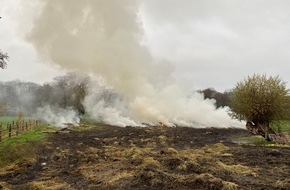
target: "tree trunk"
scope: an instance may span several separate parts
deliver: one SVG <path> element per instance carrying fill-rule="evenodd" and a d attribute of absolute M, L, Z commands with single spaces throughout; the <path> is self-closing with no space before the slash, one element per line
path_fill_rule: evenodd
<path fill-rule="evenodd" d="M 246 125 L 247 129 L 252 133 L 250 134 L 256 135 L 260 135 L 264 137 L 267 141 L 270 141 L 269 134 L 275 134 L 275 133 L 271 128 L 270 130 L 269 123 L 268 121 L 262 122 L 254 122 L 256 123 L 249 121 L 248 121 Z"/>
<path fill-rule="evenodd" d="M 269 127 L 269 122 L 262 122 L 264 123 L 260 122 L 258 122 L 255 124 L 261 132 L 261 135 L 268 141 L 270 141 L 268 134 L 269 130 L 268 131 Z"/>

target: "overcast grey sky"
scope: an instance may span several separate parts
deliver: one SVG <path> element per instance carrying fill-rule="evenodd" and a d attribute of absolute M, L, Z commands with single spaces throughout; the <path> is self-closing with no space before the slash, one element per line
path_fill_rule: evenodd
<path fill-rule="evenodd" d="M 187 79 L 197 88 L 213 87 L 218 90 L 223 90 L 233 88 L 237 82 L 254 73 L 259 73 L 271 75 L 280 75 L 285 82 L 290 82 L 290 1 L 286 0 L 143 0 L 139 10 L 140 18 L 144 28 L 144 42 L 155 58 L 169 60 L 175 67 L 174 76 L 178 79 Z M 41 1 L 33 0 L 22 1 L 18 0 L 0 0 L 0 38 L 0 49 L 9 54 L 10 58 L 8 68 L 0 71 L 0 81 L 4 81 L 17 79 L 36 82 L 44 82 L 50 80 L 59 73 L 64 73 L 59 66 L 46 63 L 38 58 L 37 54 L 32 45 L 25 40 L 25 36 L 32 27 L 33 19 L 41 10 L 39 5 Z"/>

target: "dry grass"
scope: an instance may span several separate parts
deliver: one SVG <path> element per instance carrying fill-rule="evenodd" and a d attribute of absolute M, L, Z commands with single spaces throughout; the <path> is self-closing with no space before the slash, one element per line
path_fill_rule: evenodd
<path fill-rule="evenodd" d="M 54 179 L 46 179 L 39 181 L 32 182 L 26 185 L 27 187 L 24 188 L 31 190 L 43 190 L 41 189 L 50 190 L 60 190 L 67 189 L 74 190 L 74 188 L 72 187 L 67 183 L 62 180 L 57 178 L 52 178 Z M 21 187 L 18 188 L 21 189 Z"/>
<path fill-rule="evenodd" d="M 152 157 L 145 157 L 142 162 L 142 164 L 138 167 L 142 169 L 143 169 L 149 166 L 154 167 L 157 169 L 162 167 L 162 166 L 159 161 Z"/>
<path fill-rule="evenodd" d="M 94 189 L 105 190 L 114 189 L 118 190 L 153 189 L 178 189 L 182 190 L 201 189 L 231 190 L 246 189 L 251 182 L 255 182 L 259 187 L 263 186 L 263 177 L 261 164 L 256 167 L 250 167 L 252 162 L 248 162 L 248 156 L 241 161 L 236 155 L 240 156 L 240 151 L 243 148 L 233 146 L 229 147 L 221 143 L 203 145 L 207 143 L 194 145 L 194 142 L 199 143 L 193 139 L 193 144 L 188 146 L 187 141 L 179 140 L 176 134 L 180 135 L 180 133 L 173 133 L 174 137 L 168 133 L 161 133 L 163 129 L 144 129 L 147 133 L 141 138 L 137 130 L 135 138 L 132 128 L 128 128 L 128 133 L 122 134 L 112 130 L 104 135 L 93 135 L 88 133 L 84 133 L 80 136 L 74 133 L 62 135 L 66 137 L 55 146 L 53 142 L 58 140 L 61 136 L 56 134 L 58 138 L 45 145 L 52 147 L 50 154 L 45 161 L 48 165 L 42 166 L 33 178 L 33 180 L 29 180 L 19 186 L 14 185 L 13 188 L 22 189 L 82 189 L 79 187 L 85 187 L 85 189 Z M 290 178 L 273 183 L 271 187 L 275 187 L 285 189 L 289 188 Z M 6 175 L 11 169 L 11 173 L 18 173 L 17 164 L 8 168 L 0 168 L 0 175 Z M 272 174 L 277 173 L 286 173 L 287 168 L 279 167 L 271 169 Z M 276 151 L 271 151 L 265 148 L 260 152 L 267 151 L 264 155 L 284 155 Z M 261 149 L 251 149 L 247 153 L 255 158 L 256 153 Z M 12 183 L 8 184 L 2 182 L 1 186 L 9 188 Z M 19 166 L 19 173 L 27 173 L 20 170 L 25 167 Z M 88 138 L 84 138 L 84 134 L 89 134 Z M 75 138 L 67 138 L 74 134 Z M 257 159 L 254 163 L 259 163 Z M 79 180 L 79 184 L 74 183 Z"/>
<path fill-rule="evenodd" d="M 113 184 L 118 182 L 120 180 L 124 180 L 124 179 L 133 177 L 135 174 L 135 172 L 133 171 L 121 171 L 123 172 L 118 172 L 114 174 L 108 182 L 109 184 Z"/>
<path fill-rule="evenodd" d="M 283 180 L 278 180 L 275 184 L 276 187 L 280 189 L 290 189 L 290 177 L 288 178 L 287 178 Z"/>
<path fill-rule="evenodd" d="M 241 165 L 226 165 L 217 158 L 227 155 L 228 147 L 220 143 L 216 144 L 208 145 L 202 148 L 193 150 L 193 149 L 178 150 L 171 147 L 158 150 L 153 146 L 144 148 L 131 145 L 126 148 L 113 144 L 109 146 L 102 146 L 102 148 L 88 147 L 84 152 L 77 152 L 83 160 L 82 164 L 78 166 L 75 170 L 88 181 L 95 181 L 95 185 L 87 187 L 90 189 L 97 189 L 101 186 L 103 188 L 112 189 L 130 184 L 134 180 L 146 180 L 149 186 L 157 186 L 161 183 L 163 178 L 173 180 L 178 184 L 183 185 L 194 182 L 201 184 L 205 187 L 211 188 L 216 187 L 217 189 L 232 190 L 238 189 L 238 185 L 233 182 L 225 181 L 212 174 L 216 172 L 215 171 L 241 175 L 252 175 L 253 171 L 248 167 Z M 40 176 L 39 180 L 18 187 L 18 189 L 75 189 L 66 182 L 58 178 L 50 178 L 42 180 L 46 176 Z M 66 159 L 68 154 L 70 154 L 69 150 L 56 147 L 54 152 L 51 156 L 52 161 L 59 162 Z M 50 168 L 50 172 L 58 172 L 56 169 Z M 280 182 L 277 186 L 283 186 L 285 182 Z M 159 140 L 166 139 L 165 137 L 159 136 Z M 110 139 L 111 143 L 116 139 Z M 9 170 L 7 167 L 3 172 Z M 14 171 L 17 167 L 12 167 Z"/>
<path fill-rule="evenodd" d="M 237 184 L 231 182 L 227 182 L 223 181 L 222 184 L 223 182 L 223 188 L 221 189 L 226 190 L 238 190 L 239 189 Z"/>
<path fill-rule="evenodd" d="M 227 165 L 219 161 L 216 164 L 217 169 L 231 173 L 233 173 L 245 175 L 252 174 L 252 169 L 249 168 L 249 167 L 238 164 L 239 165 Z"/>
<path fill-rule="evenodd" d="M 185 183 L 189 180 L 198 181 L 205 185 L 208 183 L 226 190 L 235 190 L 239 188 L 235 183 L 222 180 L 218 177 L 208 173 L 203 173 L 203 168 L 207 168 L 206 171 L 221 171 L 243 175 L 248 175 L 253 173 L 250 168 L 242 165 L 227 165 L 221 162 L 218 158 L 218 156 L 230 156 L 224 153 L 230 149 L 228 147 L 220 143 L 216 144 L 208 145 L 200 149 L 192 150 L 193 149 L 179 150 L 179 151 L 173 148 L 165 148 L 159 151 L 154 150 L 155 147 L 150 147 L 142 148 L 132 145 L 126 148 L 113 145 L 109 146 L 104 146 L 102 150 L 92 147 L 88 148 L 84 154 L 92 159 L 99 160 L 99 163 L 91 161 L 78 167 L 78 171 L 88 180 L 96 180 L 101 182 L 103 186 L 111 187 L 112 188 L 130 181 L 136 176 L 140 175 L 149 180 L 151 185 L 157 184 L 160 182 L 158 177 L 160 174 L 172 179 L 176 180 L 181 184 Z M 198 175 L 194 174 L 189 174 L 188 171 L 201 173 Z M 167 167 L 172 167 L 176 169 L 172 170 Z M 178 171 L 187 173 L 188 174 L 178 173 Z M 159 136 L 159 139 L 166 139 L 164 138 Z M 102 152 L 103 157 L 99 156 Z M 156 175 L 156 171 L 158 171 L 158 175 Z"/>

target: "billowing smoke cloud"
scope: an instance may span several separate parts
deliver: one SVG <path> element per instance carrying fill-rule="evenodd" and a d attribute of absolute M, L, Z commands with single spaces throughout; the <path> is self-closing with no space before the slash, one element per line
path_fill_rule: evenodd
<path fill-rule="evenodd" d="M 143 35 L 142 23 L 138 15 L 139 1 L 133 0 L 87 0 L 81 1 L 73 0 L 43 0 L 43 11 L 35 21 L 34 26 L 28 38 L 33 43 L 40 54 L 45 58 L 66 68 L 84 72 L 96 74 L 104 79 L 108 90 L 117 95 L 108 100 L 99 97 L 103 87 L 97 84 L 91 86 L 91 90 L 84 103 L 87 111 L 96 119 L 100 119 L 105 122 L 122 126 L 127 125 L 139 125 L 143 122 L 154 123 L 162 122 L 169 125 L 211 126 L 220 127 L 241 126 L 238 122 L 231 120 L 225 109 L 215 110 L 214 104 L 206 100 L 199 94 L 192 92 L 192 86 L 175 82 L 172 76 L 173 67 L 169 62 L 154 60 L 146 46 L 142 45 Z"/>
<path fill-rule="evenodd" d="M 76 111 L 72 109 L 65 109 L 56 107 L 52 107 L 48 105 L 44 106 L 37 109 L 37 113 L 35 116 L 38 118 L 42 118 L 44 121 L 54 125 L 58 127 L 65 127 L 69 124 L 76 125 L 78 125 L 80 121 L 80 119 Z"/>
<path fill-rule="evenodd" d="M 87 110 L 86 111 L 90 113 L 91 117 L 98 121 L 103 122 L 114 125 L 121 126 L 128 126 L 126 125 L 135 126 L 140 125 L 131 119 L 130 115 L 130 111 L 128 109 L 127 102 L 125 102 L 119 94 L 118 94 L 112 89 L 102 85 L 96 82 L 95 82 L 91 84 L 90 92 L 89 93 L 86 97 L 84 101 L 84 104 Z"/>

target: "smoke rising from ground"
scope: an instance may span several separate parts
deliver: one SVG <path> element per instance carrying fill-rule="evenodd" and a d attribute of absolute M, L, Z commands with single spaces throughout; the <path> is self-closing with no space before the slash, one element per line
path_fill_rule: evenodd
<path fill-rule="evenodd" d="M 93 82 L 95 83 L 91 83 L 89 93 L 86 97 L 83 104 L 85 105 L 86 109 L 87 112 L 91 114 L 89 115 L 96 120 L 100 122 L 108 123 L 108 124 L 120 126 L 128 126 L 126 125 L 135 126 L 140 125 L 140 122 L 139 124 L 132 120 L 130 116 L 130 112 L 128 108 L 127 102 L 124 101 L 120 95 L 115 92 L 114 91 L 114 90 L 105 86 L 98 84 L 98 82 Z"/>
<path fill-rule="evenodd" d="M 172 78 L 173 67 L 170 63 L 163 60 L 154 60 L 146 46 L 141 43 L 144 37 L 143 35 L 142 22 L 138 16 L 140 1 L 132 0 L 86 0 L 82 1 L 62 0 L 54 1 L 44 0 L 43 11 L 35 21 L 34 26 L 28 38 L 34 45 L 43 58 L 60 65 L 65 68 L 87 73 L 92 73 L 102 77 L 105 81 L 106 86 L 117 95 L 108 100 L 101 98 L 100 94 L 103 87 L 96 83 L 91 85 L 90 92 L 84 102 L 87 111 L 96 119 L 100 119 L 105 122 L 122 126 L 129 125 L 139 125 L 143 122 L 156 124 L 162 122 L 168 125 L 173 125 L 229 127 L 240 127 L 240 123 L 230 119 L 225 109 L 216 110 L 213 102 L 203 99 L 202 95 L 192 92 L 192 87 L 185 84 L 179 84 Z"/>
<path fill-rule="evenodd" d="M 44 106 L 37 109 L 37 114 L 35 115 L 37 118 L 41 118 L 45 121 L 58 127 L 65 127 L 67 123 L 68 124 L 78 125 L 80 121 L 80 119 L 77 112 L 75 110 L 71 109 L 65 109 L 54 107 L 52 107 L 48 105 Z"/>
<path fill-rule="evenodd" d="M 19 115 L 20 111 L 24 116 L 29 117 L 33 117 L 41 119 L 58 127 L 63 127 L 68 123 L 76 125 L 80 122 L 79 114 L 82 110 L 82 106 L 79 103 L 81 97 L 77 97 L 82 94 L 82 88 L 79 87 L 85 87 L 85 82 L 89 79 L 72 74 L 66 74 L 68 75 L 56 77 L 54 81 L 56 82 L 42 85 L 30 82 L 16 81 L 4 82 L 6 83 L 0 82 L 0 114 L 11 116 Z"/>

